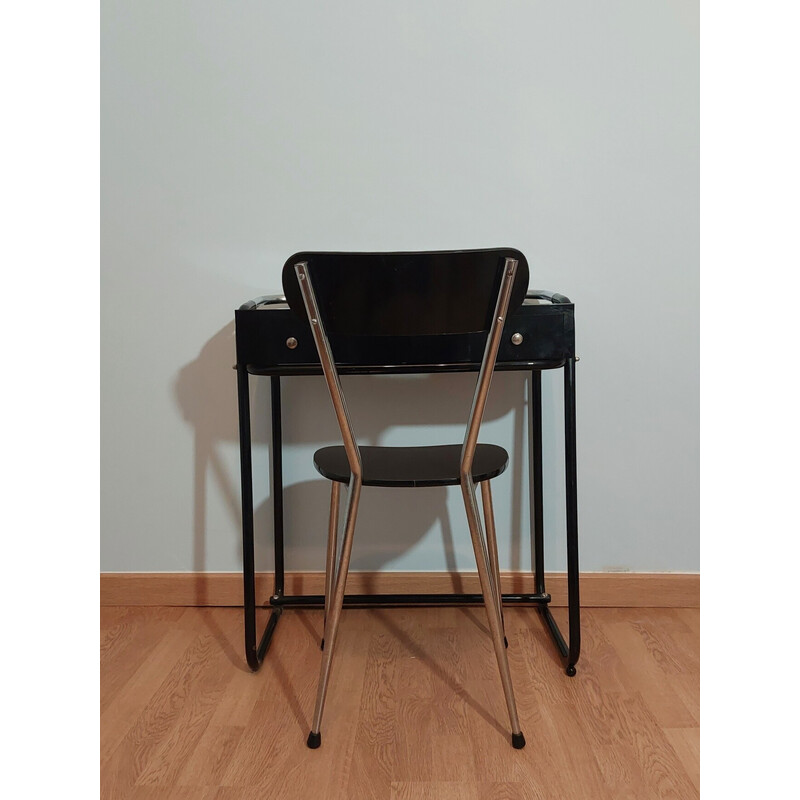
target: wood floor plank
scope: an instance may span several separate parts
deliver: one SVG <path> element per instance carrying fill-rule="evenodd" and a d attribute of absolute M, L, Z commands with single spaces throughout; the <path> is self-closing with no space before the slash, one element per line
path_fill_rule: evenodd
<path fill-rule="evenodd" d="M 151 609 L 151 613 L 136 619 L 121 622 L 102 636 L 100 665 L 101 675 L 100 709 L 102 713 L 142 664 L 150 657 L 165 635 L 175 630 L 175 623 L 185 614 L 185 609 L 175 609 L 181 612 L 165 623 L 155 609 Z"/>
<path fill-rule="evenodd" d="M 265 661 L 258 672 L 247 675 L 237 674 L 231 684 L 232 697 L 222 703 L 232 710 L 231 720 L 236 724 L 244 724 L 245 728 L 233 753 L 221 782 L 224 787 L 266 787 L 282 779 L 286 762 L 305 747 L 305 739 L 310 728 L 320 651 L 318 640 L 314 640 L 306 627 L 313 612 L 283 612 Z M 247 693 L 239 702 L 236 696 L 236 684 Z"/>
<path fill-rule="evenodd" d="M 109 797 L 120 795 L 134 785 L 157 782 L 161 772 L 164 782 L 175 778 L 184 758 L 188 757 L 210 718 L 213 697 L 203 698 L 206 682 L 213 682 L 215 676 L 205 668 L 209 661 L 214 662 L 212 637 L 199 635 L 172 669 L 104 766 L 105 787 L 109 790 Z M 199 692 L 193 691 L 200 684 Z"/>
<path fill-rule="evenodd" d="M 176 782 L 180 787 L 210 787 L 219 786 L 227 769 L 230 758 L 236 748 L 244 730 L 243 726 L 229 726 L 213 724 L 213 719 L 208 725 L 181 771 Z"/>
<path fill-rule="evenodd" d="M 126 622 L 119 614 L 119 620 L 112 625 L 103 625 L 101 621 L 101 632 L 100 653 L 101 663 L 126 643 L 135 630 L 134 624 L 130 621 Z M 125 610 L 116 608 L 116 611 Z"/>
<path fill-rule="evenodd" d="M 470 740 L 467 721 L 470 713 L 466 701 L 469 695 L 464 686 L 464 665 L 459 656 L 456 629 L 452 625 L 453 615 L 451 610 L 431 609 L 437 613 L 429 615 L 430 631 L 419 627 L 419 615 L 407 615 L 396 623 L 388 613 L 383 619 L 389 633 L 399 640 L 405 652 L 398 660 L 396 671 L 396 755 L 393 774 L 396 782 L 461 781 L 473 779 Z M 414 736 L 401 735 L 406 731 L 414 731 Z M 451 621 L 450 626 L 443 623 L 445 618 Z"/>
<path fill-rule="evenodd" d="M 613 745 L 598 745 L 593 748 L 592 753 L 608 792 L 608 797 L 618 800 L 641 800 L 652 795 L 648 794 L 647 779 L 642 770 L 633 750 L 629 747 L 617 743 Z"/>
<path fill-rule="evenodd" d="M 701 619 L 700 608 L 679 608 L 675 610 L 676 614 L 676 618 L 680 619 L 686 626 L 690 628 L 698 639 L 700 635 Z"/>
<path fill-rule="evenodd" d="M 620 622 L 618 614 L 612 621 L 602 623 L 604 632 L 617 651 L 624 655 L 625 684 L 630 691 L 640 692 L 647 697 L 648 706 L 660 725 L 667 727 L 696 727 L 698 723 L 697 713 L 687 706 L 669 682 L 663 664 L 656 659 L 642 635 L 640 618 L 625 614 Z"/>
<path fill-rule="evenodd" d="M 132 786 L 124 796 L 130 800 L 209 800 L 216 797 L 216 789 L 203 789 L 196 787 L 171 787 L 167 790 L 160 786 Z"/>
<path fill-rule="evenodd" d="M 284 776 L 271 787 L 277 797 L 344 797 L 352 764 L 360 710 L 358 698 L 362 696 L 368 651 L 364 646 L 364 626 L 359 624 L 366 614 L 360 613 L 356 615 L 344 615 L 340 626 L 321 729 L 323 746 L 314 752 L 305 748 L 303 735 L 303 754 L 299 758 L 296 749 L 285 765 Z M 322 655 L 317 647 L 312 662 L 314 666 L 313 696 L 316 694 L 316 677 Z M 309 721 L 313 713 L 313 697 L 308 704 Z"/>
<path fill-rule="evenodd" d="M 639 796 L 643 798 L 669 798 L 675 800 L 689 800 L 699 796 L 686 771 L 646 702 L 640 695 L 636 693 L 614 698 L 619 703 L 620 717 L 625 719 L 627 723 L 622 743 L 630 748 L 641 771 L 647 780 L 647 791 Z"/>
<path fill-rule="evenodd" d="M 639 633 L 653 659 L 665 674 L 699 673 L 699 653 L 694 645 L 697 637 L 692 630 L 672 615 L 664 614 L 662 609 L 646 609 L 642 615 L 632 623 L 632 627 Z"/>
<path fill-rule="evenodd" d="M 680 728 L 678 729 L 665 729 L 664 733 L 682 764 L 690 780 L 699 794 L 700 788 L 700 728 Z"/>
<path fill-rule="evenodd" d="M 531 795 L 528 785 L 518 782 L 509 782 L 494 782 L 493 783 L 481 782 L 477 784 L 477 796 L 483 800 L 530 800 L 530 798 L 538 795 Z"/>
<path fill-rule="evenodd" d="M 594 800 L 616 800 L 610 791 L 595 757 L 591 735 L 585 726 L 584 715 L 571 703 L 559 703 L 547 708 L 549 713 L 544 715 L 545 725 L 540 734 L 555 743 L 550 752 L 555 764 L 565 797 L 590 797 Z"/>
<path fill-rule="evenodd" d="M 287 610 L 282 616 L 263 666 L 252 674 L 244 661 L 241 608 L 172 609 L 104 609 L 101 615 L 101 674 L 104 703 L 101 716 L 101 795 L 104 800 L 247 800 L 251 798 L 412 799 L 549 800 L 553 797 L 627 800 L 698 797 L 699 779 L 699 611 L 681 609 L 588 609 L 583 612 L 583 648 L 576 678 L 568 678 L 537 611 L 510 607 L 505 613 L 509 663 L 527 748 L 511 748 L 508 715 L 483 608 L 347 609 L 343 614 L 323 723 L 321 749 L 310 751 L 305 745 L 313 710 L 320 660 L 321 612 Z M 563 609 L 554 609 L 558 622 L 566 628 Z"/>
<path fill-rule="evenodd" d="M 191 645 L 196 636 L 188 631 L 177 631 L 173 632 L 161 632 L 161 637 L 156 646 L 143 657 L 139 653 L 135 659 L 136 670 L 111 699 L 101 713 L 101 764 L 104 764 L 136 723 L 141 713 L 154 696 L 165 676 L 171 671 Z M 106 671 L 101 668 L 101 683 L 106 680 Z"/>
<path fill-rule="evenodd" d="M 365 677 L 360 705 L 357 734 L 354 747 L 353 766 L 348 781 L 349 796 L 363 798 L 385 798 L 390 794 L 395 765 L 395 745 L 397 734 L 396 705 L 396 668 L 400 647 L 397 637 L 384 632 L 374 632 L 370 639 Z"/>
<path fill-rule="evenodd" d="M 451 781 L 438 781 L 436 782 L 393 782 L 390 800 L 481 800 L 476 784 Z"/>

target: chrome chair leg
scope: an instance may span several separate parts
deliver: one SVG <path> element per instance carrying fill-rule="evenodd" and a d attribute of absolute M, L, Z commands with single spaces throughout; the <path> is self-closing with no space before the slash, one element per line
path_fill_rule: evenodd
<path fill-rule="evenodd" d="M 520 727 L 504 639 L 499 604 L 495 601 L 494 590 L 494 581 L 491 571 L 481 525 L 474 485 L 470 474 L 462 475 L 461 484 L 472 542 L 489 624 L 508 710 L 512 731 L 512 746 L 518 750 L 525 746 L 525 739 Z"/>
<path fill-rule="evenodd" d="M 324 612 L 323 635 L 320 648 L 324 650 L 325 641 L 324 630 L 329 613 L 332 593 L 336 575 L 336 561 L 338 546 L 338 525 L 340 486 L 338 481 L 331 481 L 331 496 L 328 543 L 327 544 Z"/>
<path fill-rule="evenodd" d="M 483 512 L 486 534 L 488 557 L 494 581 L 496 602 L 499 610 L 503 632 L 504 644 L 508 648 L 508 641 L 505 633 L 504 618 L 502 604 L 502 591 L 500 577 L 498 551 L 490 481 L 486 480 L 480 483 L 482 496 Z"/>
<path fill-rule="evenodd" d="M 351 476 L 348 493 L 348 499 L 341 554 L 336 574 L 335 584 L 325 625 L 324 636 L 327 645 L 323 652 L 315 710 L 311 729 L 307 741 L 307 746 L 312 749 L 318 748 L 321 743 L 320 729 L 328 682 L 335 646 L 338 627 L 341 615 L 351 553 L 362 480 L 355 476 Z"/>

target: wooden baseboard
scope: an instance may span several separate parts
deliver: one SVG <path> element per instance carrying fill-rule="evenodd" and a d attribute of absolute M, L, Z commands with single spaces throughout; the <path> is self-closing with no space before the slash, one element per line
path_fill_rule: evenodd
<path fill-rule="evenodd" d="M 242 606 L 242 578 L 240 573 L 102 573 L 100 584 L 100 599 L 103 606 Z M 590 573 L 582 573 L 580 581 L 581 605 L 585 607 L 700 607 L 700 574 L 672 573 Z M 407 593 L 476 593 L 480 591 L 477 573 L 417 572 L 353 572 L 348 577 L 347 592 L 354 594 Z M 285 594 L 322 594 L 324 590 L 324 572 L 293 572 L 286 575 Z M 534 593 L 533 577 L 530 573 L 506 572 L 501 575 L 502 590 L 507 593 Z M 565 606 L 567 597 L 566 573 L 549 573 L 546 577 L 546 587 L 555 606 Z M 272 590 L 272 573 L 258 573 L 256 577 L 256 596 L 259 603 L 266 603 Z"/>

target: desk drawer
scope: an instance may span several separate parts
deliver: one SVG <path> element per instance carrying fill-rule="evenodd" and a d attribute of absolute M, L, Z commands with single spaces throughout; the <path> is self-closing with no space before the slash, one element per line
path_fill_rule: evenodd
<path fill-rule="evenodd" d="M 574 308 L 573 304 L 553 305 L 532 305 L 523 305 L 507 320 L 498 353 L 497 364 L 504 363 L 542 361 L 561 361 L 575 355 L 574 334 Z"/>
<path fill-rule="evenodd" d="M 263 307 L 236 310 L 236 338 L 237 364 L 247 364 L 252 371 L 269 373 L 318 372 L 320 367 L 310 327 L 285 306 Z M 355 368 L 384 367 L 428 367 L 432 370 L 477 368 L 482 360 L 486 334 L 460 334 L 450 336 L 393 337 L 340 337 L 331 339 L 331 347 L 339 363 Z M 527 304 L 520 307 L 507 321 L 498 354 L 498 364 L 507 369 L 524 368 L 533 361 L 561 362 L 574 354 L 574 306 L 570 304 L 548 305 Z M 513 343 L 516 334 L 520 344 Z"/>

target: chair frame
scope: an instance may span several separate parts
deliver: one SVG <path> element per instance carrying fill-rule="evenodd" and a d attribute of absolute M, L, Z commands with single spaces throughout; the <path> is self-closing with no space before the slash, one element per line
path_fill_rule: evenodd
<path fill-rule="evenodd" d="M 526 745 L 520 726 L 506 650 L 507 644 L 504 631 L 498 560 L 490 481 L 481 481 L 482 502 L 486 529 L 485 533 L 478 508 L 472 469 L 479 433 L 518 266 L 518 260 L 506 257 L 502 268 L 503 272 L 481 364 L 461 452 L 460 483 L 485 606 L 511 725 L 513 748 L 520 749 Z M 350 470 L 344 528 L 340 554 L 338 543 L 339 483 L 332 480 L 332 487 L 326 563 L 323 653 L 313 721 L 307 742 L 308 748 L 317 749 L 321 743 L 321 724 L 342 609 L 363 479 L 363 467 L 336 365 L 319 307 L 307 261 L 300 261 L 294 268 L 340 431 Z"/>

